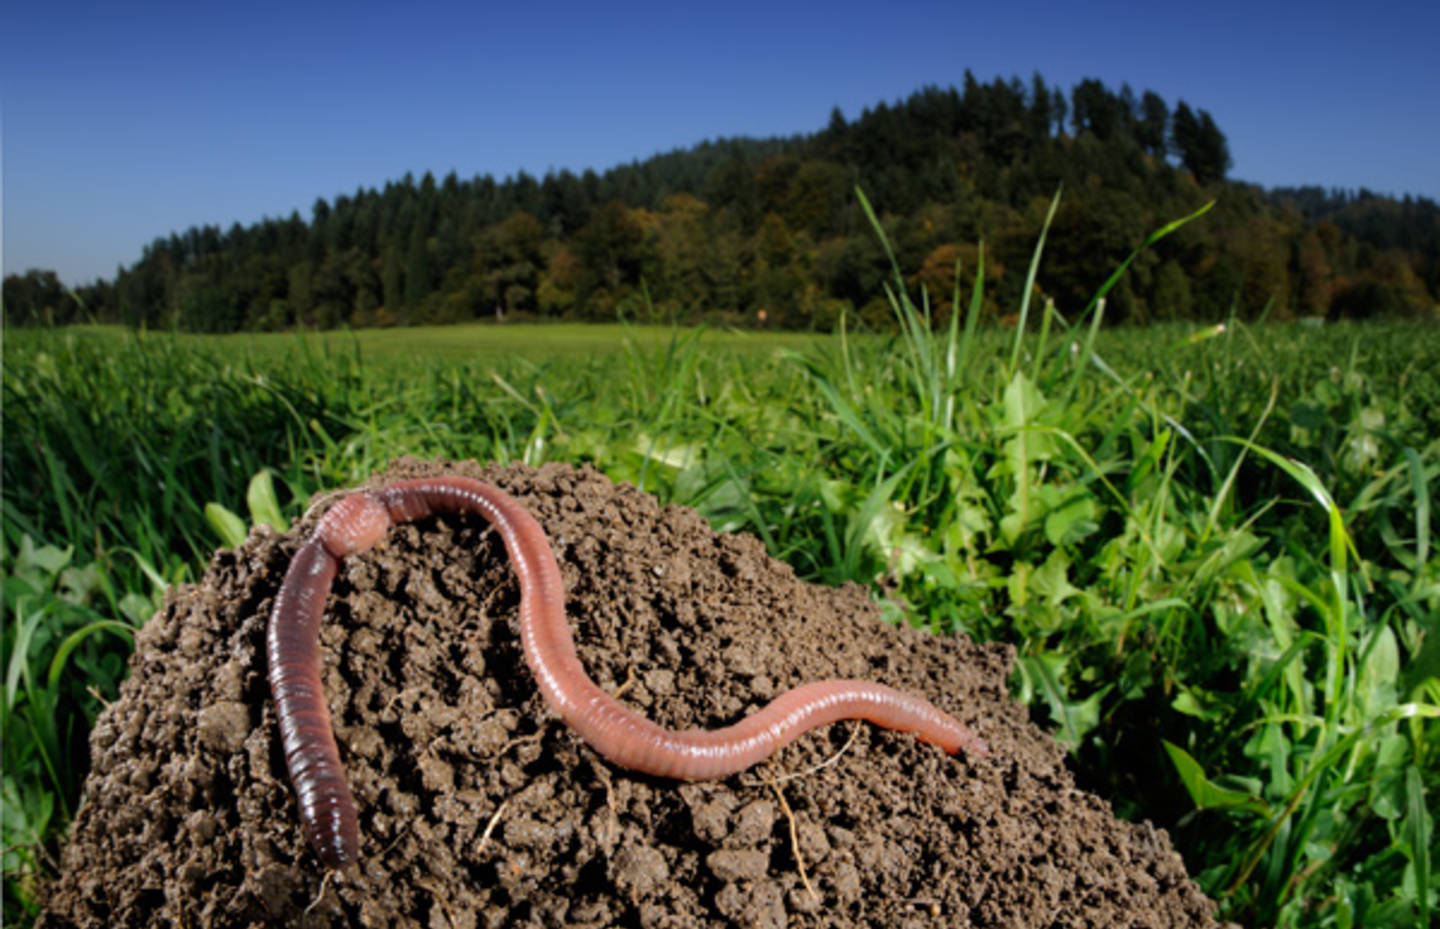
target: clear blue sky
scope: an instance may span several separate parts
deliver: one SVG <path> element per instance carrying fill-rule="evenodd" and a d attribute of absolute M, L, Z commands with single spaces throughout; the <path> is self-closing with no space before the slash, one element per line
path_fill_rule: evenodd
<path fill-rule="evenodd" d="M 13 1 L 0 16 L 0 139 L 3 150 L 4 271 L 53 267 L 68 284 L 86 283 L 137 260 L 144 243 L 193 225 L 247 223 L 299 209 L 306 217 L 314 201 L 415 173 L 474 175 L 606 167 L 719 136 L 792 134 L 822 129 L 835 104 L 853 119 L 866 105 L 899 99 L 925 84 L 958 85 L 967 66 L 983 81 L 1037 72 L 1067 90 L 1087 75 L 1209 110 L 1230 141 L 1234 177 L 1270 186 L 1308 184 L 1440 197 L 1440 2 L 1115 2 L 785 3 L 664 3 L 410 4 L 322 3 L 78 3 Z"/>

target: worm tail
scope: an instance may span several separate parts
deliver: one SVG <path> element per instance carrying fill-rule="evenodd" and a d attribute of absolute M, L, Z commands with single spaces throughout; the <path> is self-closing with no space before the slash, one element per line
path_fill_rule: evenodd
<path fill-rule="evenodd" d="M 307 838 L 328 867 L 339 869 L 358 858 L 358 823 L 353 799 L 346 783 L 320 681 L 319 624 L 338 563 L 315 534 L 295 554 L 273 606 L 267 632 L 267 652 L 271 690 L 275 701 L 288 771 L 298 799 L 302 821 Z"/>

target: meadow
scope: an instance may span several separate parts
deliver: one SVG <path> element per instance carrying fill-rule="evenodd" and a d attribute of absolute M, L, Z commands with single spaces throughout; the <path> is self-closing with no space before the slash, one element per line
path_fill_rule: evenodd
<path fill-rule="evenodd" d="M 317 491 L 356 483 L 397 455 L 588 463 L 663 500 L 696 508 L 721 530 L 753 533 L 808 580 L 867 584 L 893 621 L 1015 644 L 1014 694 L 1067 746 L 1081 782 L 1126 815 L 1168 827 L 1191 872 L 1227 916 L 1249 926 L 1428 927 L 1437 909 L 1434 824 L 1440 781 L 1440 572 L 1431 527 L 1440 446 L 1440 329 L 1431 324 L 1102 327 L 1103 299 L 1069 323 L 1051 307 L 1022 308 L 1014 329 L 981 324 L 979 295 L 954 293 L 935 306 L 906 290 L 898 271 L 889 291 L 896 331 L 807 335 L 623 326 L 481 326 L 260 336 L 190 336 L 99 327 L 5 333 L 3 383 L 3 855 L 6 921 L 24 922 L 80 797 L 88 722 L 119 687 L 133 632 L 173 586 L 197 579 L 216 547 L 236 544 L 256 522 L 285 529 Z"/>

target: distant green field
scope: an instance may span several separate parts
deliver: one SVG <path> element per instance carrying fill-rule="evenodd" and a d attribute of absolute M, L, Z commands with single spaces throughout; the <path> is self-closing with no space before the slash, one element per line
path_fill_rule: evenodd
<path fill-rule="evenodd" d="M 1427 926 L 1436 911 L 1434 820 L 1440 788 L 1440 565 L 1431 528 L 1440 454 L 1440 333 L 1424 325 L 1070 329 L 1049 315 L 1032 332 L 927 324 L 903 301 L 895 305 L 899 334 L 850 337 L 618 327 L 485 325 L 304 335 L 191 336 L 91 328 L 4 334 L 3 512 L 5 693 L 3 811 L 6 914 L 24 914 L 75 809 L 88 721 L 119 684 L 132 628 L 150 616 L 166 586 L 197 578 L 211 552 L 260 518 L 285 526 L 317 491 L 358 482 L 396 455 L 588 463 L 672 502 L 694 506 L 721 529 L 752 532 L 804 577 L 827 583 L 885 580 L 883 606 L 897 621 L 1016 643 L 1015 693 L 1071 750 L 1082 779 L 1124 813 L 1170 827 L 1193 874 L 1245 925 Z"/>
<path fill-rule="evenodd" d="M 146 333 L 143 338 L 169 338 L 178 346 L 250 357 L 263 357 L 313 351 L 324 353 L 357 352 L 368 358 L 417 358 L 425 361 L 483 359 L 517 355 L 539 359 L 623 350 L 627 343 L 644 348 L 667 343 L 675 333 L 671 327 L 656 325 L 553 323 L 485 323 L 444 326 L 339 330 L 310 333 L 299 339 L 292 333 L 239 333 L 219 336 L 178 333 Z M 802 348 L 817 341 L 816 335 L 792 332 L 718 329 L 706 333 L 706 344 L 714 349 L 761 350 L 780 348 Z M 65 331 L 77 339 L 125 340 L 137 337 L 119 325 L 72 326 Z M 23 342 L 30 334 L 22 330 L 10 334 Z"/>

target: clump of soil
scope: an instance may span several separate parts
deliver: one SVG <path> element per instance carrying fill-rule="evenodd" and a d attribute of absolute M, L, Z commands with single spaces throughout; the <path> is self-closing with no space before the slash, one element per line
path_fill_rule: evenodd
<path fill-rule="evenodd" d="M 815 729 L 766 764 L 722 781 L 686 784 L 616 770 L 583 745 L 543 704 L 521 655 L 516 618 L 518 591 L 500 538 L 479 517 L 441 517 L 395 528 L 377 547 L 343 562 L 323 629 L 325 687 L 360 814 L 362 861 L 329 877 L 302 836 L 266 681 L 264 641 L 267 614 L 292 552 L 314 525 L 314 513 L 284 536 L 257 529 L 240 549 L 217 552 L 200 583 L 179 589 L 138 636 L 130 678 L 92 731 L 93 768 L 57 880 L 47 890 L 41 927 L 350 926 L 657 926 L 1212 927 L 1213 904 L 1195 888 L 1162 830 L 1117 821 L 1104 802 L 1075 788 L 1060 750 L 1006 694 L 1011 650 L 884 625 L 863 589 L 805 585 L 750 537 L 718 535 L 699 517 L 584 469 L 495 467 L 410 460 L 397 461 L 375 484 L 445 471 L 487 479 L 519 498 L 545 527 L 560 562 L 581 660 L 600 685 L 672 728 L 729 724 L 795 684 L 827 677 L 872 678 L 928 697 L 986 738 L 993 757 L 958 756 L 861 722 Z"/>

